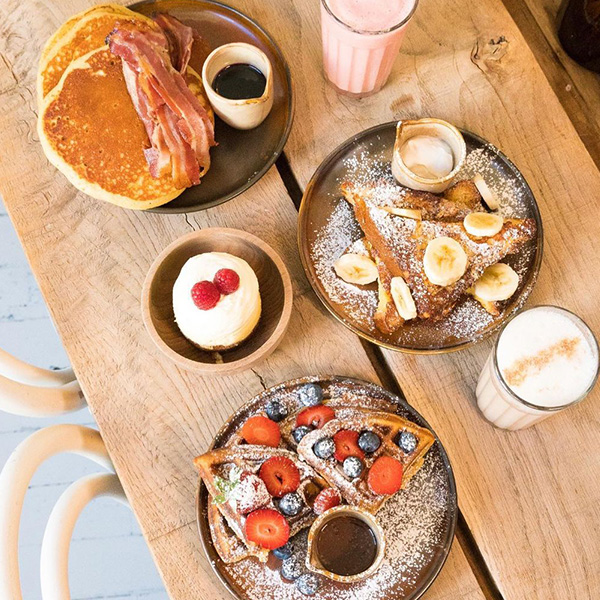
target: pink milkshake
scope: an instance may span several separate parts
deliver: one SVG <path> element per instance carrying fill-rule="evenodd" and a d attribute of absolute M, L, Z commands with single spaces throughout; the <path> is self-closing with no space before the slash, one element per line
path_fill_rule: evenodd
<path fill-rule="evenodd" d="M 406 27 L 416 8 L 418 0 L 321 0 L 321 13 L 324 67 L 327 77 L 340 92 L 358 96 L 364 96 L 379 91 L 388 79 L 395 59 L 399 51 Z"/>

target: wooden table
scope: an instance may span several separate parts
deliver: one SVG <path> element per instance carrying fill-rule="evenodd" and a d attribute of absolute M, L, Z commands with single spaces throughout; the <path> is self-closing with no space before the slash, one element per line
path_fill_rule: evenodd
<path fill-rule="evenodd" d="M 546 240 L 543 268 L 530 303 L 555 303 L 575 310 L 600 334 L 598 192 L 600 188 L 600 140 L 599 78 L 575 66 L 558 47 L 552 18 L 559 0 L 504 0 L 464 0 L 422 0 L 389 84 L 376 96 L 358 101 L 340 97 L 322 81 L 318 0 L 229 0 L 269 29 L 291 61 L 297 101 L 295 124 L 282 161 L 242 197 L 206 212 L 171 216 L 130 212 L 96 202 L 77 192 L 46 162 L 37 139 L 34 85 L 37 58 L 43 41 L 70 15 L 92 4 L 88 0 L 3 0 L 0 11 L 0 191 L 172 599 L 209 600 L 227 597 L 202 553 L 195 528 L 194 497 L 197 478 L 191 462 L 233 410 L 263 388 L 308 373 L 335 373 L 365 378 L 402 393 L 433 425 L 449 452 L 456 473 L 461 511 L 457 538 L 446 566 L 426 596 L 430 599 L 595 599 L 600 597 L 600 427 L 597 390 L 583 404 L 523 432 L 510 433 L 494 429 L 481 418 L 474 404 L 474 384 L 492 342 L 447 356 L 419 357 L 383 351 L 361 341 L 326 315 L 303 276 L 295 244 L 296 210 L 302 188 L 325 155 L 349 136 L 375 124 L 399 118 L 435 115 L 477 132 L 500 147 L 518 165 L 533 188 L 541 209 Z M 295 304 L 289 332 L 279 349 L 265 362 L 237 376 L 212 379 L 196 376 L 164 361 L 143 329 L 139 303 L 141 284 L 152 260 L 169 242 L 192 230 L 216 225 L 242 228 L 258 235 L 282 253 L 294 280 Z"/>

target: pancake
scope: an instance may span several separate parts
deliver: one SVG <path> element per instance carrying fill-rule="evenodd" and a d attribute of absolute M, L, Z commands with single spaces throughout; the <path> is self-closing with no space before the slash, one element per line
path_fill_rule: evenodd
<path fill-rule="evenodd" d="M 137 28 L 143 31 L 147 29 L 155 29 L 159 27 L 150 19 L 119 5 L 108 4 L 100 5 L 76 15 L 67 21 L 48 41 L 41 54 L 38 72 L 37 87 L 38 99 L 39 103 L 58 83 L 62 75 L 71 62 L 105 45 L 105 38 L 114 28 L 118 22 L 135 22 Z"/>
<path fill-rule="evenodd" d="M 65 175 L 73 185 L 90 196 L 127 208 L 142 210 L 165 204 L 184 191 L 175 187 L 170 174 L 159 178 L 151 177 L 143 150 L 149 146 L 149 141 L 143 124 L 136 112 L 123 77 L 121 60 L 110 52 L 108 45 L 87 54 L 71 63 L 60 80 L 43 101 L 38 122 L 38 131 L 43 148 L 50 162 Z M 189 67 L 185 80 L 213 119 L 212 111 L 205 95 L 200 75 Z"/>

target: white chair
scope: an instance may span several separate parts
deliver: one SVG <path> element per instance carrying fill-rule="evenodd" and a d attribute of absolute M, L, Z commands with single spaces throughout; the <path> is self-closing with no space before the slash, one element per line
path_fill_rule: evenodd
<path fill-rule="evenodd" d="M 127 501 L 99 432 L 93 429 L 79 425 L 64 424 L 51 426 L 36 432 L 23 441 L 11 455 L 0 473 L 0 600 L 22 600 L 18 555 L 19 527 L 24 498 L 33 475 L 43 462 L 54 455 L 65 452 L 81 455 L 103 467 L 109 472 L 83 477 L 74 483 L 61 495 L 52 512 L 45 530 L 42 546 L 40 574 L 43 600 L 70 600 L 68 580 L 68 560 L 71 537 L 78 517 L 87 504 L 96 497 L 109 496 L 127 505 Z M 54 371 L 33 367 L 0 349 L 0 410 L 22 416 L 43 417 L 75 411 L 85 406 L 84 397 L 72 369 Z"/>

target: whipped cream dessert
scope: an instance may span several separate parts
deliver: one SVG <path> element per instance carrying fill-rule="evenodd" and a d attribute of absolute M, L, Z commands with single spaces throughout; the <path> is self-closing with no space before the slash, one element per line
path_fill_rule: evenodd
<path fill-rule="evenodd" d="M 176 322 L 183 335 L 196 345 L 207 350 L 224 350 L 238 345 L 252 333 L 258 323 L 261 313 L 261 301 L 257 277 L 253 270 L 245 260 L 227 253 L 207 252 L 190 258 L 184 265 L 173 286 L 173 308 Z"/>
<path fill-rule="evenodd" d="M 417 135 L 405 141 L 400 150 L 400 156 L 405 165 L 415 174 L 428 179 L 438 179 L 447 175 L 454 169 L 454 157 L 451 149 L 448 143 L 439 137 L 428 135 Z"/>

